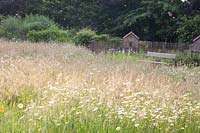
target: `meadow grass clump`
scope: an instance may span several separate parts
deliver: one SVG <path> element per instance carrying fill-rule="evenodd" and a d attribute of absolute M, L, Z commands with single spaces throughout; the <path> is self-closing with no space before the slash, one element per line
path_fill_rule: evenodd
<path fill-rule="evenodd" d="M 67 132 L 136 132 L 192 132 L 200 132 L 200 114 L 199 89 L 200 85 L 198 81 L 200 76 L 199 68 L 190 69 L 183 67 L 178 68 L 141 64 L 127 60 L 117 60 L 103 54 L 96 55 L 83 48 L 70 45 L 59 44 L 35 43 L 21 42 L 15 43 L 1 40 L 0 47 L 0 108 L 0 131 L 3 132 Z"/>

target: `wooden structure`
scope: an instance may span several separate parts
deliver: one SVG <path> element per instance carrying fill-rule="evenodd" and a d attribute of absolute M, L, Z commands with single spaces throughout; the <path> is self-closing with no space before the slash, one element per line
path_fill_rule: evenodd
<path fill-rule="evenodd" d="M 122 48 L 126 51 L 130 51 L 131 52 L 132 51 L 137 52 L 139 48 L 139 40 L 140 38 L 135 34 L 131 31 L 132 32 L 130 32 L 123 37 L 123 41 Z"/>
<path fill-rule="evenodd" d="M 115 43 L 116 42 L 104 41 L 99 41 L 91 40 L 90 45 L 89 45 L 91 50 L 94 52 L 105 52 L 110 51 L 114 52 L 131 53 L 147 53 L 148 51 L 160 53 L 171 53 L 182 52 L 186 50 L 197 51 L 195 52 L 199 51 L 200 53 L 200 36 L 195 39 L 194 41 L 194 45 L 189 45 L 189 43 L 179 43 L 161 42 L 142 41 L 138 40 L 140 39 L 137 35 L 132 32 L 129 32 L 128 34 L 123 37 L 123 42 Z"/>
<path fill-rule="evenodd" d="M 147 52 L 146 56 L 149 57 L 154 57 L 161 58 L 172 59 L 176 59 L 176 54 L 160 53 L 154 52 Z"/>
<path fill-rule="evenodd" d="M 177 56 L 176 55 L 176 54 L 161 53 L 153 52 L 146 52 L 148 53 L 144 56 L 149 57 L 158 58 L 171 59 L 175 62 L 173 63 L 162 62 L 158 60 L 154 61 L 146 60 L 140 60 L 139 62 L 151 63 L 155 64 L 170 65 L 174 65 L 172 64 L 176 65 L 176 64 L 175 60 Z"/>
<path fill-rule="evenodd" d="M 113 52 L 117 50 L 118 50 L 121 45 L 122 44 L 115 44 L 111 42 L 105 41 L 94 41 L 92 40 L 89 47 L 91 51 L 98 53 L 103 52 L 112 51 Z"/>
<path fill-rule="evenodd" d="M 146 53 L 148 51 L 157 52 L 164 53 L 168 53 L 172 51 L 177 52 L 175 51 L 180 51 L 189 50 L 189 44 L 187 43 L 176 43 L 162 42 L 158 42 L 144 41 L 140 41 L 139 43 L 139 47 L 140 45 Z"/>
<path fill-rule="evenodd" d="M 200 52 L 200 35 L 194 39 L 193 42 L 192 46 L 191 47 L 191 51 L 194 52 Z"/>

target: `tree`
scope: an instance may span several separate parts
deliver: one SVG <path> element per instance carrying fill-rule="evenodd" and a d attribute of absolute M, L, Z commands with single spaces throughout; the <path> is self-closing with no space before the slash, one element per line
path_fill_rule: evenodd
<path fill-rule="evenodd" d="M 193 39 L 199 35 L 200 35 L 200 15 L 196 15 L 195 17 L 186 17 L 186 16 L 182 18 L 182 22 L 180 26 L 177 30 L 178 36 L 179 41 L 182 42 L 186 42 L 191 43 Z"/>
<path fill-rule="evenodd" d="M 190 15 L 195 15 L 199 13 L 200 11 L 200 1 L 198 0 L 187 0 L 189 1 L 185 1 L 184 4 L 183 9 L 185 14 Z"/>
<path fill-rule="evenodd" d="M 65 27 L 66 27 L 80 28 L 88 26 L 93 26 L 95 23 L 96 22 L 94 18 L 96 17 L 97 13 L 96 14 L 97 8 L 97 4 L 95 0 L 68 0 L 70 1 L 62 0 L 47 0 L 43 1 L 39 0 L 30 0 L 26 2 L 26 11 L 29 15 L 30 13 L 35 14 L 40 14 L 48 16 L 51 18 L 52 18 L 61 25 Z"/>
<path fill-rule="evenodd" d="M 181 0 L 0 0 L 0 15 L 14 15 L 18 14 L 21 16 L 25 16 L 25 14 L 35 14 L 44 15 L 49 17 L 54 20 L 60 25 L 65 28 L 73 28 L 78 30 L 87 27 L 93 29 L 98 33 L 105 33 L 110 34 L 114 36 L 122 36 L 131 30 L 140 36 L 142 40 L 175 42 L 181 40 L 178 32 L 184 24 L 186 20 L 182 19 L 184 15 L 191 20 L 200 12 L 200 0 L 188 0 L 184 2 Z"/>
<path fill-rule="evenodd" d="M 161 41 L 166 41 L 175 42 L 177 36 L 175 31 L 176 31 L 178 25 L 179 17 L 179 4 L 181 4 L 180 0 L 170 2 L 167 0 L 159 1 L 161 0 L 142 0 L 138 5 L 140 6 L 129 10 L 128 11 L 128 12 L 119 16 L 117 20 L 117 24 L 114 30 L 114 31 L 118 33 L 119 32 L 124 34 L 130 30 L 132 30 L 139 35 L 142 39 L 147 40 L 156 41 L 154 40 Z"/>
<path fill-rule="evenodd" d="M 25 12 L 24 13 L 25 7 L 25 0 L 0 0 L 0 14 L 3 15 L 21 15 L 23 16 Z"/>

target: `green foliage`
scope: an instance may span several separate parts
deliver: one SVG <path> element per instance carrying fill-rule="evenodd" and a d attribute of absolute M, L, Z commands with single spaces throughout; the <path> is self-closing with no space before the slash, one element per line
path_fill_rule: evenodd
<path fill-rule="evenodd" d="M 73 35 L 73 31 L 68 31 L 60 30 L 56 24 L 52 20 L 47 17 L 39 15 L 27 15 L 26 17 L 22 19 L 23 18 L 11 17 L 12 16 L 5 18 L 7 19 L 3 19 L 0 26 L 0 36 L 3 37 L 10 39 L 18 39 L 27 40 L 27 39 L 34 42 L 38 42 L 42 41 L 47 42 L 51 41 L 66 42 L 72 42 Z"/>
<path fill-rule="evenodd" d="M 48 42 L 52 41 L 61 42 L 71 42 L 72 40 L 71 41 L 72 35 L 73 34 L 69 32 L 71 31 L 67 31 L 56 29 L 49 29 L 47 30 L 36 31 L 34 30 L 35 31 L 30 31 L 28 34 L 28 40 L 32 41 L 33 42 Z"/>
<path fill-rule="evenodd" d="M 74 40 L 76 44 L 77 45 L 81 45 L 88 46 L 91 40 L 96 36 L 96 32 L 90 29 L 85 28 L 83 29 L 78 32 L 77 33 L 74 39 Z"/>
<path fill-rule="evenodd" d="M 196 15 L 195 17 L 183 17 L 182 20 L 181 26 L 179 27 L 177 31 L 179 35 L 178 37 L 180 42 L 192 42 L 193 39 L 197 37 L 200 33 L 200 15 Z"/>
<path fill-rule="evenodd" d="M 4 33 L 3 29 L 2 29 L 0 25 L 0 37 L 2 37 Z M 6 18 L 4 17 L 6 16 L 0 15 L 0 24 L 2 20 Z"/>
<path fill-rule="evenodd" d="M 92 0 L 86 1 L 76 0 L 72 1 L 60 0 L 27 0 L 29 1 L 21 0 L 14 1 L 12 0 L 8 0 L 0 2 L 0 11 L 2 15 L 7 15 L 26 16 L 23 14 L 34 14 L 34 15 L 27 17 L 27 21 L 21 34 L 24 35 L 23 38 L 26 38 L 26 34 L 30 30 L 36 30 L 40 29 L 44 30 L 50 26 L 47 18 L 39 17 L 41 15 L 50 16 L 56 22 L 60 25 L 68 29 L 71 28 L 80 29 L 84 27 L 90 27 L 95 30 L 100 34 L 104 33 L 109 34 L 113 36 L 122 36 L 132 30 L 143 40 L 157 41 L 174 42 L 180 41 L 183 42 L 190 42 L 200 32 L 198 32 L 199 17 L 194 16 L 199 14 L 200 3 L 199 0 L 192 0 L 183 2 L 180 0 L 175 0 L 171 1 L 167 0 Z M 41 14 L 36 16 L 41 19 L 35 19 L 34 16 L 36 14 Z M 187 19 L 182 19 L 185 15 Z M 194 27 L 190 26 L 195 23 Z M 45 24 L 40 23 L 44 22 Z M 97 40 L 99 39 L 97 36 Z"/>
<path fill-rule="evenodd" d="M 95 0 L 83 1 L 79 0 L 73 1 L 58 0 L 60 1 L 40 0 L 30 0 L 26 2 L 26 8 L 25 12 L 28 14 L 32 13 L 37 14 L 42 14 L 47 16 L 51 16 L 56 22 L 65 27 L 75 28 L 79 29 L 83 27 L 90 27 L 96 30 L 99 34 L 103 33 L 110 34 L 113 36 L 123 36 L 131 30 L 140 36 L 142 40 L 161 41 L 173 42 L 177 42 L 180 37 L 177 33 L 177 29 L 182 27 L 181 23 L 180 18 L 184 16 L 192 16 L 199 13 L 199 9 L 200 5 L 198 0 L 191 0 L 188 2 L 183 2 L 180 0 L 175 0 L 171 1 L 167 0 L 107 0 Z M 188 36 L 182 33 L 183 38 Z M 73 15 L 77 13 L 79 15 Z M 76 6 L 79 5 L 79 8 Z"/>
<path fill-rule="evenodd" d="M 179 64 L 185 65 L 189 67 L 196 66 L 200 66 L 200 54 L 198 53 L 192 53 L 189 51 L 184 51 L 186 52 L 181 52 L 177 54 L 176 62 Z"/>
<path fill-rule="evenodd" d="M 102 35 L 95 35 L 94 37 L 95 41 L 107 41 L 109 39 L 109 35 L 105 34 L 100 34 Z"/>
<path fill-rule="evenodd" d="M 122 39 L 117 37 L 114 37 L 110 39 L 110 42 L 113 43 L 122 43 L 123 40 Z"/>
<path fill-rule="evenodd" d="M 117 25 L 113 28 L 113 31 L 119 33 L 123 33 L 122 36 L 131 30 L 132 30 L 137 34 L 144 40 L 148 40 L 153 41 L 157 40 L 158 41 L 162 41 L 175 42 L 176 40 L 177 35 L 176 34 L 176 30 L 178 26 L 177 24 L 179 16 L 176 15 L 180 12 L 178 8 L 179 2 L 170 2 L 167 0 L 159 1 L 161 0 L 142 0 L 139 6 L 134 10 L 128 10 L 119 16 L 116 20 Z"/>
<path fill-rule="evenodd" d="M 103 34 L 97 35 L 96 32 L 90 29 L 85 28 L 83 29 L 78 32 L 77 33 L 74 39 L 74 40 L 77 46 L 78 45 L 88 46 L 93 38 L 96 42 L 101 41 L 102 41 L 106 43 L 113 44 L 117 46 L 121 44 L 122 43 L 122 39 L 117 37 L 109 37 L 109 35 L 105 34 Z"/>
<path fill-rule="evenodd" d="M 34 15 L 36 16 L 30 15 L 23 18 L 24 19 L 18 17 L 14 17 L 10 16 L 5 19 L 4 18 L 1 22 L 0 29 L 0 35 L 3 37 L 10 39 L 26 39 L 27 37 L 28 32 L 32 31 L 36 31 L 45 30 L 49 29 L 53 27 L 56 28 L 56 26 L 54 22 L 47 17 L 39 15 Z"/>
<path fill-rule="evenodd" d="M 4 18 L 5 20 L 5 16 L 1 15 L 0 16 L 0 23 Z"/>
<path fill-rule="evenodd" d="M 0 0 L 0 14 L 7 16 L 8 15 L 14 15 L 19 14 L 17 15 L 22 15 L 26 12 L 23 12 L 26 10 L 24 10 L 26 7 L 26 3 L 25 5 L 26 0 Z"/>
<path fill-rule="evenodd" d="M 32 30 L 36 31 L 45 30 L 49 29 L 53 27 L 56 27 L 55 23 L 50 19 L 47 17 L 39 15 L 28 15 L 30 16 L 26 16 L 23 20 L 23 35 L 25 35 L 26 36 L 29 31 L 34 31 Z"/>
<path fill-rule="evenodd" d="M 8 16 L 10 17 L 6 17 L 8 18 L 2 20 L 1 22 L 0 29 L 1 37 L 4 37 L 10 39 L 17 39 L 21 37 L 22 29 L 22 20 L 20 18 L 14 17 Z"/>

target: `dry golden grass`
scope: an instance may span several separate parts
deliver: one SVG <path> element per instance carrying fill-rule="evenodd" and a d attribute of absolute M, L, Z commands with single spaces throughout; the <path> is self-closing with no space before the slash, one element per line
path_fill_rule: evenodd
<path fill-rule="evenodd" d="M 13 43 L 15 42 L 0 41 L 0 52 L 1 56 L 0 65 L 0 74 L 1 88 L 11 89 L 9 93 L 17 94 L 16 93 L 21 86 L 32 86 L 36 89 L 40 89 L 50 84 L 54 85 L 75 86 L 78 88 L 89 88 L 93 87 L 105 90 L 106 91 L 113 89 L 113 95 L 117 95 L 124 91 L 133 91 L 144 90 L 155 95 L 160 96 L 164 98 L 168 97 L 178 97 L 183 94 L 196 85 L 195 82 L 198 80 L 193 78 L 199 74 L 191 73 L 193 77 L 192 79 L 182 80 L 175 80 L 167 75 L 169 72 L 188 71 L 183 68 L 169 68 L 143 64 L 139 64 L 123 61 L 115 61 L 103 55 L 94 55 L 89 51 L 69 45 L 49 44 L 41 43 L 35 44 L 24 42 Z M 187 78 L 189 74 L 184 77 Z"/>
<path fill-rule="evenodd" d="M 17 43 L 0 40 L 0 99 L 6 104 L 11 103 L 24 105 L 23 110 L 24 113 L 22 118 L 34 119 L 32 115 L 37 112 L 36 117 L 52 116 L 56 110 L 58 116 L 71 116 L 72 111 L 76 111 L 76 115 L 82 114 L 82 117 L 92 118 L 97 115 L 101 118 L 101 115 L 95 112 L 104 108 L 105 119 L 104 124 L 107 120 L 114 119 L 122 124 L 124 119 L 134 123 L 136 128 L 142 123 L 139 120 L 149 117 L 155 117 L 151 123 L 155 126 L 160 124 L 158 120 L 163 119 L 163 121 L 172 121 L 170 126 L 163 126 L 161 131 L 170 132 L 177 128 L 173 127 L 178 120 L 180 115 L 188 111 L 190 107 L 199 115 L 198 109 L 199 107 L 198 100 L 200 84 L 198 82 L 200 78 L 199 68 L 191 69 L 190 70 L 184 67 L 177 68 L 160 66 L 155 66 L 147 64 L 139 64 L 135 62 L 115 60 L 106 55 L 102 54 L 96 55 L 83 48 L 78 48 L 72 45 L 66 44 L 55 44 L 19 42 Z M 103 129 L 111 130 L 106 125 L 99 125 L 103 131 L 107 131 Z M 48 131 L 48 128 L 42 129 L 42 125 L 39 125 L 37 131 Z M 115 130 L 121 130 L 126 125 L 121 124 Z M 27 96 L 26 92 L 31 92 L 35 96 Z M 57 120 L 57 126 L 61 125 L 60 117 Z M 31 129 L 31 121 L 26 127 Z M 188 104 L 192 104 L 188 108 L 184 109 Z M 4 118 L 8 117 L 6 110 Z M 195 106 L 193 106 L 193 100 L 195 100 Z M 181 125 L 181 128 L 188 128 Z M 188 117 L 186 114 L 183 119 Z M 9 130 L 2 129 L 4 132 Z M 24 119 L 24 123 L 28 122 Z M 35 128 L 30 131 L 35 131 Z M 83 131 L 87 130 L 81 129 Z"/>

